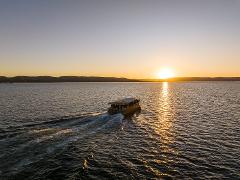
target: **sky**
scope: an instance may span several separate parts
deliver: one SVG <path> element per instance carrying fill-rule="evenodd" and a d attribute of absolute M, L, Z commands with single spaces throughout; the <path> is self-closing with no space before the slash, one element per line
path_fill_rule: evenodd
<path fill-rule="evenodd" d="M 240 0 L 20 0 L 0 0 L 0 76 L 12 76 L 23 75 L 32 76 L 43 75 L 60 76 L 64 75 L 89 76 L 109 76 L 133 78 L 155 78 L 159 70 L 166 67 L 172 70 L 175 76 L 189 77 L 204 76 L 216 77 L 221 76 L 240 76 Z"/>

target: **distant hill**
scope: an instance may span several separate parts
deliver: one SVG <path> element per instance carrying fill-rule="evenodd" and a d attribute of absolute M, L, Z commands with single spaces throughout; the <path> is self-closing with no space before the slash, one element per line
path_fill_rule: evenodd
<path fill-rule="evenodd" d="M 209 77 L 183 77 L 171 78 L 166 80 L 152 79 L 129 79 L 125 78 L 107 77 L 99 77 L 89 76 L 91 77 L 85 76 L 63 76 L 59 77 L 45 76 L 22 76 L 10 77 L 0 76 L 0 83 L 30 83 L 57 82 L 162 82 L 166 81 L 170 82 L 187 81 L 240 81 L 240 77 L 213 77 L 215 78 Z"/>
<path fill-rule="evenodd" d="M 34 82 L 38 83 L 45 82 L 128 82 L 139 81 L 137 80 L 130 79 L 124 78 L 106 77 L 95 77 L 77 76 L 63 76 L 59 77 L 45 76 L 24 76 L 8 77 L 0 76 L 0 83 L 12 83 L 16 82 L 16 83 L 20 82 L 24 82 L 28 83 Z"/>

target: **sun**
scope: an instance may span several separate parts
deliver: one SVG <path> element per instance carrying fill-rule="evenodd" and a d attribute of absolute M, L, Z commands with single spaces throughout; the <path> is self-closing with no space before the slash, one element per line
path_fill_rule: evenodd
<path fill-rule="evenodd" d="M 174 77 L 175 74 L 174 73 L 172 69 L 168 68 L 164 68 L 160 69 L 157 73 L 157 77 L 160 79 L 166 79 Z"/>

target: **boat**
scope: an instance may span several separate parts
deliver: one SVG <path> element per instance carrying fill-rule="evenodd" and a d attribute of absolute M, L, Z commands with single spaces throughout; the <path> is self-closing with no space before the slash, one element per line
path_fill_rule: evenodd
<path fill-rule="evenodd" d="M 140 103 L 139 105 L 140 99 L 134 98 L 122 98 L 124 99 L 119 99 L 119 100 L 108 103 L 112 106 L 108 109 L 108 113 L 112 115 L 113 114 L 122 113 L 124 115 L 129 115 L 134 113 L 140 110 L 141 110 Z"/>

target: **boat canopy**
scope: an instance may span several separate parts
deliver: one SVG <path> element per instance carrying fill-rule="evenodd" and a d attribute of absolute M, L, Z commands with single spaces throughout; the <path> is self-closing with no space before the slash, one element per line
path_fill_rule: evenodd
<path fill-rule="evenodd" d="M 135 98 L 126 98 L 122 99 L 108 103 L 111 105 L 123 106 L 128 105 L 134 104 L 139 102 L 139 99 Z"/>

